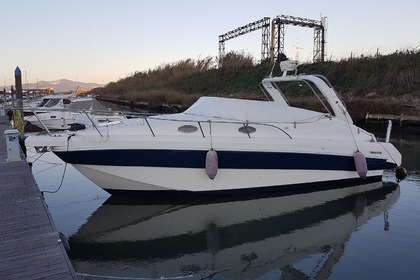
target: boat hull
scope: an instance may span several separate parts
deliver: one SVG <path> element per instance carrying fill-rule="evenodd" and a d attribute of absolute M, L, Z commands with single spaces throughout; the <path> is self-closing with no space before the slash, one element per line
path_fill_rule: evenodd
<path fill-rule="evenodd" d="M 385 169 L 395 168 L 397 165 L 384 158 L 370 156 L 366 157 L 368 173 L 365 179 L 360 178 L 357 172 L 351 147 L 345 152 L 345 146 L 324 148 L 324 153 L 315 153 L 314 150 L 323 150 L 313 145 L 308 149 L 310 142 L 302 143 L 299 150 L 304 151 L 306 145 L 306 152 L 295 152 L 278 147 L 269 151 L 257 151 L 251 147 L 234 150 L 224 147 L 216 150 L 218 160 L 216 164 L 217 172 L 214 179 L 206 173 L 206 155 L 209 150 L 193 149 L 139 149 L 100 149 L 80 150 L 76 148 L 72 150 L 52 151 L 64 161 L 71 164 L 85 176 L 100 187 L 110 192 L 117 191 L 177 191 L 200 192 L 244 192 L 260 191 L 264 188 L 271 189 L 285 189 L 307 187 L 320 187 L 341 182 L 362 183 L 366 181 L 379 181 Z"/>
<path fill-rule="evenodd" d="M 74 167 L 85 176 L 100 187 L 111 193 L 126 191 L 164 192 L 173 191 L 204 192 L 224 192 L 228 193 L 243 192 L 261 192 L 263 188 L 267 191 L 276 190 L 282 190 L 333 187 L 338 185 L 380 181 L 382 177 L 382 170 L 377 170 L 369 171 L 366 179 L 360 179 L 355 171 L 319 170 L 307 170 L 289 169 L 285 170 L 275 169 L 263 170 L 265 169 L 220 169 L 217 174 L 216 178 L 212 180 L 208 178 L 204 168 L 200 169 L 196 168 L 186 168 L 122 166 L 85 165 L 75 164 Z"/>
<path fill-rule="evenodd" d="M 33 125 L 37 126 L 38 128 L 45 129 L 44 127 L 54 130 L 64 130 L 69 128 L 69 126 L 75 122 L 70 113 L 64 114 L 63 112 L 61 115 L 48 113 L 41 113 L 43 114 L 38 114 L 36 118 L 36 116 L 31 116 L 25 119 Z"/>

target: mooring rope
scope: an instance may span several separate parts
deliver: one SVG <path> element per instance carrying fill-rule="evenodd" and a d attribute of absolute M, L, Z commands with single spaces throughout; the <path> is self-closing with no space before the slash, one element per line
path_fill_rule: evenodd
<path fill-rule="evenodd" d="M 66 154 L 67 158 L 65 164 L 59 187 L 54 191 L 43 191 L 41 192 L 48 193 L 57 193 L 60 189 L 62 186 L 66 172 L 68 159 L 69 143 L 70 138 L 76 134 L 72 134 L 67 137 L 67 141 Z"/>

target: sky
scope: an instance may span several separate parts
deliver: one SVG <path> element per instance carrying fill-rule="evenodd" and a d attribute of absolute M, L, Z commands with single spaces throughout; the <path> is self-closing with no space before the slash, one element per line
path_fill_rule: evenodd
<path fill-rule="evenodd" d="M 132 74 L 190 58 L 195 59 L 218 56 L 218 36 L 236 28 L 266 17 L 274 18 L 278 15 L 287 15 L 317 20 L 327 16 L 326 60 L 338 60 L 354 56 L 391 53 L 400 50 L 418 50 L 420 46 L 420 1 L 410 0 L 356 0 L 348 1 L 326 0 L 164 0 L 25 0 L 13 1 L 1 0 L 0 35 L 2 39 L 0 50 L 0 88 L 14 84 L 14 72 L 17 66 L 21 70 L 23 84 L 64 79 L 80 82 L 92 82 L 102 84 L 115 82 Z M 313 29 L 287 25 L 285 31 L 285 53 L 290 58 L 298 57 L 301 62 L 311 62 L 313 43 Z M 225 42 L 226 52 L 235 51 L 252 55 L 258 60 L 261 56 L 261 29 Z"/>

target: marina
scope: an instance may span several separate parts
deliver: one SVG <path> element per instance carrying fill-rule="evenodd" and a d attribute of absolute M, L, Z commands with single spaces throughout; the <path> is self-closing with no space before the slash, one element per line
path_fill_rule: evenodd
<path fill-rule="evenodd" d="M 413 262 L 420 244 L 406 241 L 409 236 L 412 240 L 418 230 L 417 226 L 419 217 L 416 202 L 420 195 L 420 180 L 418 176 L 418 147 L 420 140 L 416 132 L 412 133 L 406 128 L 396 127 L 390 140 L 403 155 L 403 165 L 409 169 L 409 177 L 397 186 L 395 175 L 392 170 L 384 172 L 383 181 L 351 186 L 336 185 L 333 189 L 247 195 L 182 197 L 175 198 L 110 195 L 83 176 L 71 165 L 67 165 L 51 152 L 39 154 L 32 148 L 28 149 L 28 162 L 32 163 L 32 171 L 39 185 L 58 230 L 69 237 L 71 264 L 79 279 L 117 279 L 121 277 L 132 279 L 281 279 L 305 277 L 315 279 L 382 279 L 390 275 L 409 277 L 419 272 Z M 386 124 L 378 127 L 368 127 L 380 141 L 386 137 Z M 375 270 L 376 262 L 386 263 L 388 267 Z M 55 270 L 54 266 L 47 265 L 48 269 Z"/>
<path fill-rule="evenodd" d="M 343 188 L 321 191 L 263 195 L 213 196 L 205 198 L 143 199 L 138 196 L 114 196 L 97 187 L 71 166 L 67 166 L 62 187 L 57 193 L 45 193 L 45 198 L 58 228 L 69 237 L 69 243 L 72 249 L 71 259 L 75 269 L 81 275 L 101 275 L 109 277 L 151 279 L 183 277 L 187 279 L 298 279 L 376 279 L 411 279 L 420 273 L 417 263 L 417 256 L 420 246 L 416 238 L 420 227 L 418 204 L 420 197 L 419 155 L 420 136 L 409 129 L 396 127 L 390 140 L 403 153 L 403 164 L 409 171 L 408 178 L 395 185 L 395 174 L 390 171 L 384 172 L 385 189 L 370 190 L 372 184 L 351 188 Z M 33 149 L 28 149 L 28 161 L 34 161 L 32 172 L 44 191 L 54 192 L 59 187 L 65 164 L 53 153 L 45 153 L 40 159 Z M 379 138 L 385 137 L 386 125 L 367 127 Z"/>
<path fill-rule="evenodd" d="M 398 142 L 393 138 L 391 121 L 377 133 L 370 132 L 370 128 L 355 124 L 338 95 L 324 76 L 316 75 L 296 75 L 297 62 L 285 62 L 283 77 L 267 77 L 262 82 L 267 101 L 244 100 L 213 97 L 203 97 L 183 113 L 150 116 L 79 126 L 73 130 L 74 118 L 66 125 L 57 124 L 60 131 L 51 132 L 44 124 L 45 133 L 30 135 L 26 140 L 27 163 L 20 154 L 11 161 L 8 146 L 7 163 L 23 162 L 29 172 L 29 164 L 40 188 L 36 189 L 56 236 L 56 247 L 60 249 L 71 273 L 69 278 L 90 279 L 208 279 L 270 279 L 277 278 L 344 279 L 339 269 L 349 253 L 347 247 L 357 233 L 379 219 L 385 232 L 390 230 L 389 212 L 398 204 L 407 171 L 400 165 L 412 157 L 414 149 L 410 144 L 411 154 L 404 153 L 407 142 Z M 284 94 L 303 96 L 313 94 L 323 103 L 323 109 L 296 108 Z M 37 221 L 22 215 L 30 232 L 40 230 Z M 416 164 L 409 163 L 408 185 L 416 175 Z M 55 264 L 45 261 L 45 269 L 56 272 Z M 5 142 L 16 140 L 7 130 Z M 17 259 L 27 254 L 18 250 Z M 47 119 L 65 119 L 48 115 Z M 411 136 L 398 136 L 407 141 Z M 295 75 L 287 75 L 287 71 L 295 71 Z M 301 89 L 304 84 L 309 85 L 308 90 Z M 56 231 L 53 220 L 60 225 Z M 8 176 L 16 172 L 8 170 Z"/>
<path fill-rule="evenodd" d="M 32 279 L 36 278 L 59 279 L 76 279 L 76 274 L 68 257 L 61 238 L 56 228 L 36 182 L 22 153 L 17 161 L 8 161 L 8 153 L 4 136 L 4 132 L 10 128 L 10 124 L 6 116 L 0 116 L 0 132 L 3 138 L 0 142 L 0 213 L 0 279 Z"/>
<path fill-rule="evenodd" d="M 8 41 L 2 48 L 0 105 L 0 279 L 146 280 L 353 280 L 416 279 L 420 277 L 419 254 L 420 206 L 420 41 L 410 27 L 420 26 L 419 3 L 412 1 L 353 1 L 334 5 L 324 0 L 307 3 L 292 1 L 279 5 L 278 1 L 124 1 L 75 1 L 65 2 L 6 1 L 3 6 L 3 35 Z M 404 28 L 390 19 L 402 19 Z M 203 22 L 203 14 L 211 16 Z"/>

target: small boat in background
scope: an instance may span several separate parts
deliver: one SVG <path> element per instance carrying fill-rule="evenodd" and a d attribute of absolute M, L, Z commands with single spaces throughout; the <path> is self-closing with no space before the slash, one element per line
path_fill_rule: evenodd
<path fill-rule="evenodd" d="M 40 112 L 45 109 L 64 109 L 75 100 L 82 101 L 87 98 L 80 97 L 74 94 L 51 94 L 44 96 L 40 99 L 25 100 L 24 105 L 24 110 L 28 112 L 32 112 L 34 110 Z"/>
<path fill-rule="evenodd" d="M 389 141 L 379 142 L 373 134 L 355 125 L 342 100 L 326 78 L 320 75 L 297 74 L 297 62 L 287 61 L 281 63 L 282 76 L 265 78 L 260 85 L 268 101 L 213 97 L 202 97 L 183 113 L 161 115 L 120 121 L 109 125 L 65 133 L 31 136 L 26 139 L 26 147 L 47 147 L 64 161 L 71 164 L 93 182 L 110 193 L 133 191 L 158 192 L 180 191 L 197 192 L 258 192 L 270 190 L 285 190 L 293 188 L 312 188 L 337 184 L 382 181 L 383 170 L 397 168 L 401 163 L 401 154 Z M 305 103 L 318 104 L 307 109 Z"/>
<path fill-rule="evenodd" d="M 69 129 L 77 124 L 87 126 L 92 126 L 92 124 L 98 124 L 118 121 L 125 118 L 123 115 L 113 112 L 106 107 L 94 97 L 78 97 L 72 94 L 66 95 L 50 95 L 42 98 L 36 107 L 29 109 L 33 114 L 24 118 L 27 123 L 34 125 L 40 129 L 63 130 Z"/>

